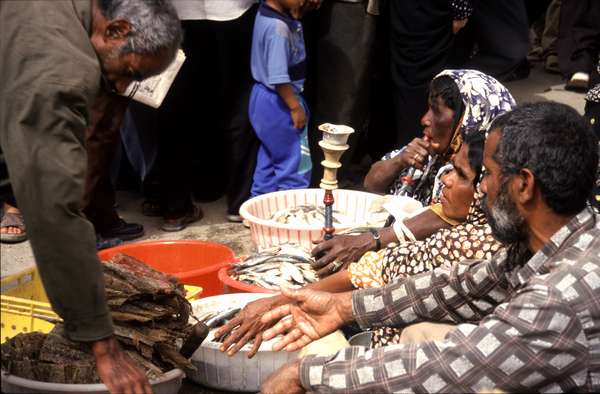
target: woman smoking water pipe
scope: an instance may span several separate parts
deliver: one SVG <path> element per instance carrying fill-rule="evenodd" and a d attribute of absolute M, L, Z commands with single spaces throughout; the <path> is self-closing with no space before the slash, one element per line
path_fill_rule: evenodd
<path fill-rule="evenodd" d="M 408 228 L 416 239 L 422 239 L 443 228 L 448 228 L 457 223 L 444 215 L 438 203 L 432 203 L 436 198 L 434 191 L 441 175 L 439 171 L 459 149 L 461 140 L 471 134 L 484 132 L 495 117 L 512 109 L 517 104 L 506 88 L 492 77 L 475 70 L 445 70 L 433 79 L 430 85 L 429 109 L 422 119 L 423 131 L 423 138 L 417 138 L 402 149 L 390 152 L 380 161 L 374 164 L 365 179 L 364 184 L 367 190 L 372 192 L 408 196 L 431 208 L 414 217 L 404 221 L 405 227 L 397 225 L 382 228 L 377 232 L 362 234 L 358 236 L 346 235 L 339 235 L 328 241 L 318 241 L 311 254 L 317 259 L 315 266 L 320 276 L 326 276 L 357 260 L 367 252 L 375 250 L 402 239 L 403 228 Z M 408 175 L 412 175 L 409 185 L 406 181 Z"/>
<path fill-rule="evenodd" d="M 444 215 L 454 220 L 463 223 L 450 229 L 442 229 L 423 241 L 406 242 L 397 246 L 393 245 L 377 253 L 366 254 L 358 263 L 351 264 L 348 270 L 342 270 L 320 281 L 306 286 L 311 289 L 332 292 L 342 292 L 352 290 L 356 287 L 368 287 L 379 286 L 402 275 L 419 273 L 436 267 L 443 264 L 447 265 L 478 255 L 484 257 L 496 251 L 500 245 L 491 236 L 491 231 L 479 207 L 480 193 L 477 185 L 481 175 L 484 134 L 474 134 L 468 136 L 453 161 L 453 169 L 440 176 L 444 186 L 442 191 L 441 206 Z M 248 357 L 252 357 L 258 350 L 262 341 L 262 332 L 270 327 L 260 322 L 260 318 L 267 311 L 289 301 L 280 294 L 272 297 L 260 299 L 250 303 L 235 317 L 214 334 L 218 336 L 231 332 L 220 349 L 232 355 L 253 338 L 254 342 Z M 378 331 L 374 337 L 375 345 L 396 341 L 397 332 L 383 329 Z"/>

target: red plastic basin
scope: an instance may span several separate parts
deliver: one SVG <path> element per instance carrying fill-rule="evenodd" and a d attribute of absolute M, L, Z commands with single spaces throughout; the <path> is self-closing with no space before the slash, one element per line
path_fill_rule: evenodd
<path fill-rule="evenodd" d="M 229 266 L 225 266 L 220 268 L 218 272 L 218 279 L 222 282 L 223 286 L 223 290 L 225 294 L 230 293 L 236 293 L 240 292 L 245 293 L 276 293 L 279 291 L 268 289 L 232 279 L 229 275 Z"/>
<path fill-rule="evenodd" d="M 175 241 L 151 241 L 128 244 L 100 251 L 98 255 L 101 260 L 107 260 L 119 253 L 124 253 L 140 260 L 159 271 L 171 274 L 187 285 L 199 286 L 203 288 L 202 297 L 223 294 L 223 284 L 219 281 L 218 274 L 219 269 L 229 265 L 234 259 L 234 254 L 232 250 L 224 245 L 202 241 L 182 240 Z"/>

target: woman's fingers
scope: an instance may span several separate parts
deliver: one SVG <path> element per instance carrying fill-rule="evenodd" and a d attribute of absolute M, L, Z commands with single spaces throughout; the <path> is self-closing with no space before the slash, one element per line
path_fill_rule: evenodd
<path fill-rule="evenodd" d="M 251 340 L 254 335 L 253 333 L 247 330 L 245 334 L 241 337 L 241 339 L 236 342 L 233 347 L 231 347 L 227 353 L 229 356 L 233 356 L 236 353 L 246 344 Z"/>
<path fill-rule="evenodd" d="M 254 340 L 252 347 L 247 356 L 248 358 L 252 358 L 257 352 L 258 351 L 263 340 L 262 337 L 262 333 L 260 332 L 255 335 Z"/>
<path fill-rule="evenodd" d="M 215 331 L 215 337 L 219 337 L 222 336 L 227 333 L 230 332 L 236 327 L 241 324 L 242 316 L 241 318 L 242 311 L 240 311 L 234 318 L 229 321 L 224 325 Z"/>
<path fill-rule="evenodd" d="M 221 347 L 220 346 L 221 351 L 225 352 L 226 351 L 233 345 L 239 342 L 239 338 L 246 334 L 248 332 L 248 328 L 243 325 L 237 329 L 231 332 L 229 336 L 225 339 Z M 215 334 L 215 338 L 219 337 L 220 336 Z M 227 332 L 226 330 L 225 333 Z"/>

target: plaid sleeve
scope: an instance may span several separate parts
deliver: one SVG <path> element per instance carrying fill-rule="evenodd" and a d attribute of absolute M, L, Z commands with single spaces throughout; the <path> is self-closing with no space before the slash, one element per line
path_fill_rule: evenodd
<path fill-rule="evenodd" d="M 453 19 L 456 20 L 463 20 L 468 18 L 473 12 L 473 8 L 470 0 L 450 0 L 450 4 L 452 9 Z"/>
<path fill-rule="evenodd" d="M 360 347 L 347 348 L 330 357 L 307 358 L 301 362 L 300 376 L 303 387 L 309 391 L 334 393 L 369 392 L 485 392 L 495 388 L 508 392 L 571 392 L 585 384 L 587 374 L 591 363 L 583 328 L 573 308 L 557 296 L 558 291 L 547 286 L 535 285 L 523 290 L 508 303 L 500 304 L 496 310 L 477 325 L 467 323 L 459 325 L 447 335 L 444 341 L 427 342 L 417 345 L 396 345 L 370 350 Z"/>
<path fill-rule="evenodd" d="M 505 251 L 501 250 L 490 260 L 472 260 L 453 264 L 451 268 L 439 267 L 432 271 L 399 280 L 381 288 L 360 290 L 353 293 L 353 312 L 356 320 L 362 328 L 367 328 L 384 326 L 401 327 L 409 324 L 426 320 L 435 321 L 448 321 L 457 323 L 478 321 L 493 310 L 496 305 L 505 300 L 508 295 L 508 283 L 505 276 Z"/>

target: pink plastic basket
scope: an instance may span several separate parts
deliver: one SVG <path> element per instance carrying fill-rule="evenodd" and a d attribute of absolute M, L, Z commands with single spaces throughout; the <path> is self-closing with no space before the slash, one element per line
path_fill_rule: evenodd
<path fill-rule="evenodd" d="M 253 198 L 245 202 L 240 209 L 241 216 L 249 222 L 253 241 L 259 250 L 284 243 L 297 243 L 309 249 L 314 248 L 313 241 L 321 239 L 323 235 L 322 225 L 290 225 L 278 223 L 270 220 L 271 215 L 280 210 L 287 208 L 291 208 L 302 205 L 310 205 L 323 206 L 324 191 L 320 189 L 300 189 L 275 192 Z M 351 225 L 334 225 L 337 231 L 343 231 L 365 223 L 373 200 L 382 197 L 375 194 L 358 191 L 339 189 L 333 191 L 335 201 L 334 208 L 353 220 Z"/>

